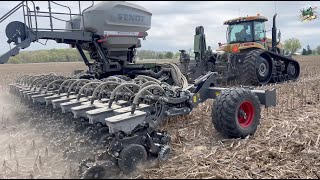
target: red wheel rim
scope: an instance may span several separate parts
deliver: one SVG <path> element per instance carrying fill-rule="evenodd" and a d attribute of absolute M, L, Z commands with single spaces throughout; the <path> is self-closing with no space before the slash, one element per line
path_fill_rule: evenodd
<path fill-rule="evenodd" d="M 246 128 L 250 126 L 252 124 L 254 116 L 254 109 L 253 104 L 249 101 L 244 101 L 240 106 L 238 112 L 238 122 L 241 127 Z"/>

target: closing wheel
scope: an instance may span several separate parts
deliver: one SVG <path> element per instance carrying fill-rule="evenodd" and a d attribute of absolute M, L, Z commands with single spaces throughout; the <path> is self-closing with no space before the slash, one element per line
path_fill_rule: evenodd
<path fill-rule="evenodd" d="M 117 179 L 119 178 L 120 170 L 112 161 L 106 161 L 103 163 L 99 163 L 87 169 L 83 175 L 83 178 L 81 179 Z"/>
<path fill-rule="evenodd" d="M 121 150 L 120 155 L 118 161 L 118 165 L 121 170 L 126 174 L 128 174 L 136 170 L 139 165 L 144 162 L 147 158 L 147 152 L 145 148 L 141 145 L 135 144 L 129 144 Z"/>
<path fill-rule="evenodd" d="M 164 145 L 166 146 L 163 146 L 158 154 L 158 157 L 159 161 L 165 161 L 169 159 L 171 149 L 168 145 Z"/>
<path fill-rule="evenodd" d="M 287 67 L 287 73 L 289 77 L 290 80 L 294 80 L 298 79 L 298 78 L 300 74 L 300 67 L 298 63 L 297 62 L 293 63 L 295 62 L 290 62 Z"/>
<path fill-rule="evenodd" d="M 102 127 L 97 131 L 102 134 L 105 133 L 109 133 L 109 127 Z"/>
<path fill-rule="evenodd" d="M 110 143 L 113 138 L 113 135 L 111 134 L 105 134 L 101 136 L 98 141 L 97 144 L 100 146 L 106 147 L 109 146 Z"/>
<path fill-rule="evenodd" d="M 107 171 L 105 167 L 101 165 L 97 165 L 99 166 L 94 166 L 88 169 L 85 173 L 83 179 L 104 179 L 105 175 Z"/>
<path fill-rule="evenodd" d="M 88 125 L 84 130 L 82 133 L 82 136 L 89 136 L 94 133 L 93 125 Z"/>
<path fill-rule="evenodd" d="M 259 99 L 254 93 L 248 90 L 241 88 L 232 88 L 222 91 L 221 94 L 215 100 L 212 112 L 212 121 L 214 126 L 218 132 L 227 137 L 234 138 L 244 138 L 248 135 L 252 135 L 255 133 L 260 121 L 260 112 L 261 112 Z"/>

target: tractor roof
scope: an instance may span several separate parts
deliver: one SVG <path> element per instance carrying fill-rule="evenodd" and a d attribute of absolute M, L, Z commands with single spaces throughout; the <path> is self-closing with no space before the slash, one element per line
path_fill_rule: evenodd
<path fill-rule="evenodd" d="M 257 16 L 253 16 L 241 17 L 225 21 L 223 24 L 226 25 L 236 24 L 250 21 L 260 21 L 265 22 L 263 21 L 268 21 L 268 20 L 266 17 L 262 16 L 261 16 L 258 14 Z"/>

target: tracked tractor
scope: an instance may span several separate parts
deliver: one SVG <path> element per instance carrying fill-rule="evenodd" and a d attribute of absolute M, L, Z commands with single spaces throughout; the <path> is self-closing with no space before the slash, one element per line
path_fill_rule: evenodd
<path fill-rule="evenodd" d="M 33 2 L 23 1 L 0 19 L 0 23 L 19 9 L 23 10 L 24 22 L 14 21 L 7 24 L 6 33 L 9 43 L 14 43 L 15 47 L 0 57 L 0 62 L 5 63 L 10 57 L 18 54 L 20 50 L 26 48 L 41 39 L 54 40 L 58 43 L 68 44 L 78 50 L 88 68 L 86 72 L 69 76 L 58 76 L 53 73 L 36 75 L 24 75 L 18 78 L 15 83 L 10 85 L 10 92 L 38 111 L 44 110 L 55 115 L 61 115 L 63 119 L 54 119 L 57 123 L 61 121 L 66 128 L 75 128 L 77 133 L 81 133 L 92 146 L 102 148 L 96 151 L 97 158 L 84 160 L 80 164 L 80 176 L 84 178 L 116 178 L 120 173 L 129 174 L 136 170 L 140 163 L 152 159 L 165 162 L 170 156 L 170 133 L 159 129 L 160 125 L 167 119 L 188 114 L 201 103 L 209 99 L 215 99 L 212 112 L 212 122 L 215 128 L 227 138 L 244 138 L 255 133 L 259 124 L 260 118 L 261 105 L 268 107 L 276 105 L 276 90 L 257 90 L 251 87 L 225 88 L 217 86 L 218 73 L 210 71 L 203 73 L 204 66 L 197 70 L 194 77 L 187 79 L 176 64 L 152 63 L 145 64 L 135 62 L 135 50 L 141 46 L 141 39 L 145 39 L 151 26 L 151 20 L 152 14 L 144 8 L 135 4 L 121 1 L 102 2 L 83 9 L 79 1 L 79 13 L 74 13 L 74 10 L 67 13 L 51 11 L 53 5 L 66 7 L 58 3 L 48 0 L 48 12 L 41 9 Z M 51 21 L 58 15 L 67 15 L 65 29 L 55 27 Z M 38 18 L 46 18 L 50 28 L 40 27 Z M 189 69 L 185 59 L 181 64 L 185 69 Z M 261 55 L 260 51 L 252 51 L 254 56 Z M 269 51 L 275 57 L 281 56 L 276 53 Z M 89 58 L 85 55 L 85 51 L 89 53 Z M 38 122 L 43 124 L 46 120 Z M 93 154 L 93 150 L 88 153 Z"/>
<path fill-rule="evenodd" d="M 188 79 L 199 75 L 196 73 L 189 73 L 192 72 L 197 72 L 199 68 L 207 67 L 206 68 L 205 72 L 211 71 L 218 72 L 218 81 L 222 83 L 230 81 L 236 82 L 241 85 L 252 85 L 256 86 L 263 85 L 270 83 L 280 83 L 292 80 L 298 80 L 300 72 L 300 64 L 290 56 L 284 54 L 283 46 L 280 42 L 281 36 L 280 30 L 277 35 L 276 20 L 277 13 L 273 17 L 272 38 L 266 38 L 265 22 L 269 19 L 258 14 L 254 16 L 241 17 L 225 21 L 223 25 L 228 25 L 226 36 L 228 42 L 224 44 L 218 43 L 219 47 L 216 52 L 212 52 L 211 47 L 206 48 L 206 41 L 203 27 L 201 26 L 197 27 L 194 38 L 194 49 L 195 57 L 193 61 L 192 61 L 183 49 L 179 60 L 186 65 L 180 67 L 191 67 L 187 69 L 184 68 L 183 74 L 187 76 Z"/>

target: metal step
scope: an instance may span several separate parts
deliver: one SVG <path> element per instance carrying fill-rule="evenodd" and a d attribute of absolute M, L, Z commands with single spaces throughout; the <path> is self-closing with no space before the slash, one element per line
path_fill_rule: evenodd
<path fill-rule="evenodd" d="M 71 108 L 72 113 L 74 114 L 74 118 L 78 118 L 83 117 L 87 118 L 87 116 L 86 112 L 94 109 L 99 108 L 105 107 L 109 104 L 103 103 L 95 102 L 97 103 L 91 104 L 92 103 L 86 104 L 85 104 Z"/>
<path fill-rule="evenodd" d="M 67 102 L 60 104 L 61 110 L 62 108 L 62 113 L 65 113 L 72 112 L 71 109 L 71 108 L 79 106 L 85 104 L 90 104 L 90 103 L 89 99 L 85 98 L 86 99 L 81 99 L 81 98 L 78 100 L 72 100 L 69 102 Z M 102 101 L 96 101 L 102 103 L 108 102 L 109 99 L 102 99 Z"/>
<path fill-rule="evenodd" d="M 56 94 L 52 96 L 46 97 L 45 98 L 46 104 L 47 106 L 51 104 L 52 102 L 52 100 L 61 99 L 59 98 L 66 97 L 67 93 L 61 93 L 60 95 Z M 73 92 L 71 95 L 70 93 L 70 96 L 74 94 Z"/>
<path fill-rule="evenodd" d="M 133 113 L 135 114 L 131 114 L 131 112 L 126 113 L 110 117 L 109 117 L 105 119 L 106 123 L 109 128 L 109 132 L 112 133 L 119 132 L 117 131 L 122 131 L 126 133 L 130 133 L 136 126 L 143 123 L 146 117 L 146 112 L 137 110 Z"/>
<path fill-rule="evenodd" d="M 92 96 L 88 96 L 90 97 L 83 97 L 78 100 L 84 102 L 85 102 L 89 101 Z M 74 102 L 78 101 L 77 98 L 73 98 L 68 101 L 62 102 L 65 103 L 70 102 Z M 54 103 L 56 104 L 55 107 L 55 108 L 59 108 L 57 109 L 61 108 L 61 104 L 63 103 L 58 102 L 60 103 Z M 80 106 L 82 104 L 81 102 Z"/>
<path fill-rule="evenodd" d="M 35 95 L 39 95 L 42 93 L 38 91 L 40 90 L 33 90 L 35 91 L 24 94 L 25 96 L 25 98 L 29 99 L 27 100 L 32 100 L 32 96 Z"/>
<path fill-rule="evenodd" d="M 86 112 L 86 116 L 88 117 L 89 121 L 90 124 L 94 124 L 98 122 L 102 123 L 103 125 L 107 124 L 105 122 L 105 118 L 110 117 L 115 115 L 113 111 L 122 107 L 122 106 L 114 104 L 112 104 L 111 108 L 106 107 L 94 109 L 95 110 L 90 110 Z"/>
<path fill-rule="evenodd" d="M 24 93 L 31 92 L 33 92 L 29 89 L 31 88 L 21 88 L 23 89 L 19 89 L 19 95 L 22 97 L 24 97 Z"/>
<path fill-rule="evenodd" d="M 126 113 L 131 111 L 131 106 L 122 107 L 114 104 L 113 103 L 112 108 L 101 108 L 89 111 L 87 111 L 87 116 L 89 119 L 89 123 L 92 124 L 98 123 L 98 122 L 104 125 L 106 125 L 106 123 L 105 119 L 109 117 L 114 116 L 121 114 Z M 143 111 L 147 111 L 147 110 L 150 106 L 146 104 L 141 104 L 135 109 Z"/>
<path fill-rule="evenodd" d="M 119 109 L 114 110 L 114 111 L 116 115 L 129 112 L 131 111 L 131 106 L 126 106 L 128 107 L 124 107 Z M 148 108 L 150 107 L 150 105 L 144 104 L 138 104 L 140 105 L 136 107 L 137 110 L 144 111 Z"/>
<path fill-rule="evenodd" d="M 103 98 L 100 100 L 93 101 L 95 102 L 98 101 L 96 102 L 105 103 L 109 101 L 109 99 L 107 98 Z M 92 102 L 90 101 L 86 101 L 88 102 L 84 102 L 81 104 L 89 104 Z"/>
<path fill-rule="evenodd" d="M 42 103 L 40 104 L 45 103 L 46 103 L 45 98 L 45 97 L 49 97 L 55 94 L 53 93 L 48 91 L 46 94 L 42 94 L 36 95 L 31 96 L 31 97 L 33 101 L 33 103 Z"/>
<path fill-rule="evenodd" d="M 75 95 L 70 95 L 69 97 L 65 96 L 62 97 L 57 99 L 51 100 L 51 104 L 52 104 L 54 109 L 60 106 L 61 103 L 67 102 L 73 99 L 75 99 L 78 97 Z"/>

